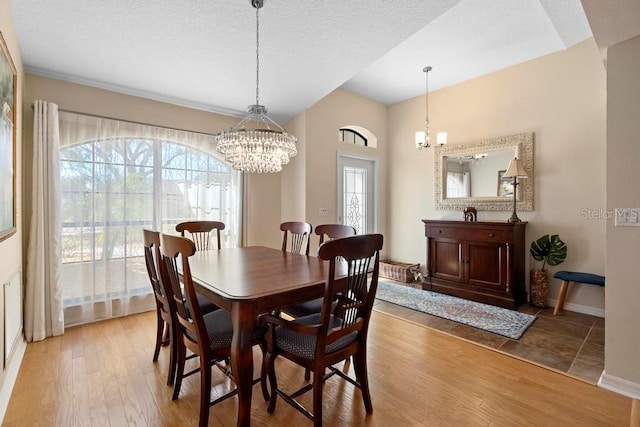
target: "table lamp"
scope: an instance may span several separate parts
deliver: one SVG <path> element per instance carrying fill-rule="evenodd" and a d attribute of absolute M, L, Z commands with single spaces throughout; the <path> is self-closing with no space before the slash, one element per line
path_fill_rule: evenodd
<path fill-rule="evenodd" d="M 517 185 L 520 185 L 517 181 L 518 178 L 524 179 L 529 177 L 528 176 L 524 168 L 523 162 L 516 157 L 512 160 L 510 160 L 507 170 L 503 176 L 503 177 L 508 178 L 513 178 L 513 210 L 512 215 L 507 221 L 513 223 L 517 222 L 521 222 L 516 213 L 516 201 Z"/>

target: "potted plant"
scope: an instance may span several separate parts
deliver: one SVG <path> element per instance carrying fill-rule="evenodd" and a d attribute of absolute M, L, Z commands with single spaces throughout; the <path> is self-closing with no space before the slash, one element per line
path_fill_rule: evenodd
<path fill-rule="evenodd" d="M 541 268 L 532 268 L 530 274 L 530 305 L 537 307 L 546 307 L 548 295 L 548 280 L 547 273 L 545 269 L 545 265 L 554 266 L 559 265 L 566 259 L 567 251 L 567 247 L 557 234 L 551 235 L 546 234 L 531 243 L 530 254 L 537 261 L 542 262 Z"/>

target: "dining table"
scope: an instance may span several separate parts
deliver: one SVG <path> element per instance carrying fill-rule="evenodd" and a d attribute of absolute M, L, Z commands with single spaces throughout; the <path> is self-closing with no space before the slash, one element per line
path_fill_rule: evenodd
<path fill-rule="evenodd" d="M 238 403 L 237 426 L 250 426 L 254 366 L 252 346 L 252 333 L 257 323 L 258 316 L 263 313 L 269 313 L 292 304 L 299 303 L 323 296 L 325 283 L 329 269 L 329 262 L 314 256 L 307 256 L 261 246 L 250 246 L 218 250 L 199 251 L 189 258 L 189 262 L 192 278 L 198 292 L 232 314 L 233 336 L 231 346 L 231 366 L 238 392 Z M 347 272 L 344 265 L 336 263 L 336 277 L 346 276 Z"/>

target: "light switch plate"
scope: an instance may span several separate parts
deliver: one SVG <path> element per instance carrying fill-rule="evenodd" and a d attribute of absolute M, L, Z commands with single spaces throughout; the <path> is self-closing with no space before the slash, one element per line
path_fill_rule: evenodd
<path fill-rule="evenodd" d="M 328 215 L 328 208 L 319 208 L 319 216 L 323 217 Z"/>
<path fill-rule="evenodd" d="M 640 227 L 640 208 L 615 208 L 615 226 L 631 226 Z"/>

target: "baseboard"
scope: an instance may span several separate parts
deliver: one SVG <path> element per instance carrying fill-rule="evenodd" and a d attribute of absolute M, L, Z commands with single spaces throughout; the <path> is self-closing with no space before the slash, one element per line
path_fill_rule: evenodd
<path fill-rule="evenodd" d="M 563 309 L 569 311 L 581 313 L 604 318 L 605 316 L 605 310 L 600 308 L 565 302 Z M 553 299 L 548 299 L 548 307 L 555 307 L 557 300 Z"/>
<path fill-rule="evenodd" d="M 21 339 L 17 341 L 13 355 L 6 371 L 6 375 L 0 389 L 0 424 L 3 424 L 11 395 L 16 382 L 20 366 L 24 356 L 27 345 L 25 339 Z"/>
<path fill-rule="evenodd" d="M 603 371 L 597 385 L 602 388 L 606 389 L 633 399 L 640 399 L 640 384 L 626 380 L 621 378 L 606 374 L 606 371 Z"/>

